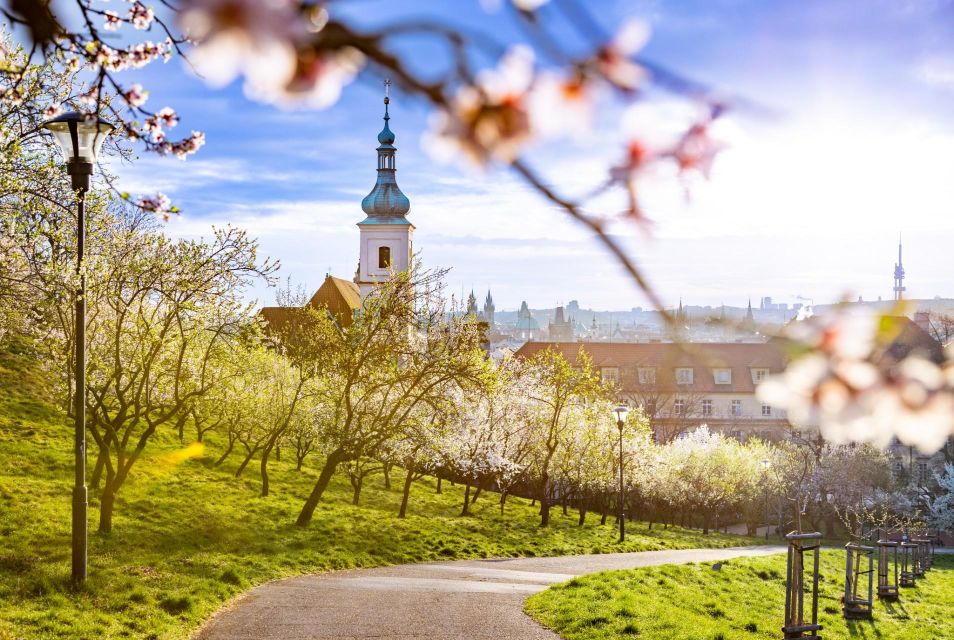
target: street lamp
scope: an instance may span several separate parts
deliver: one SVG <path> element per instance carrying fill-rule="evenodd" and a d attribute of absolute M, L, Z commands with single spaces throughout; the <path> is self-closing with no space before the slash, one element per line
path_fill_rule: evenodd
<path fill-rule="evenodd" d="M 766 525 L 765 538 L 767 541 L 769 537 L 769 521 L 770 519 L 768 493 L 768 484 L 763 480 L 763 489 L 765 493 L 765 510 L 766 514 L 765 521 Z M 762 459 L 759 463 L 766 474 L 771 465 L 770 459 Z"/>
<path fill-rule="evenodd" d="M 629 411 L 628 407 L 624 405 L 620 405 L 614 411 L 617 417 L 617 425 L 619 433 L 619 534 L 621 543 L 625 541 L 625 508 L 624 479 L 623 454 L 623 431 L 625 422 Z"/>
<path fill-rule="evenodd" d="M 85 410 L 86 404 L 86 327 L 85 278 L 83 271 L 85 236 L 85 195 L 90 186 L 90 179 L 97 154 L 106 137 L 114 128 L 110 123 L 97 116 L 73 112 L 68 112 L 43 123 L 42 127 L 51 132 L 60 148 L 66 163 L 67 173 L 71 176 L 73 189 L 77 194 L 77 262 L 76 267 L 79 283 L 75 296 L 75 360 L 74 383 L 75 441 L 74 445 L 75 471 L 72 506 L 72 578 L 75 583 L 85 582 L 87 575 L 87 521 L 88 499 L 85 482 L 86 468 Z"/>

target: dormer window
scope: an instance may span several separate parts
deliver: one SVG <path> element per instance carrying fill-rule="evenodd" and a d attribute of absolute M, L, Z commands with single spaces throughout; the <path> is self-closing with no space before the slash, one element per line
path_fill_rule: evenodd
<path fill-rule="evenodd" d="M 714 378 L 715 384 L 720 385 L 728 385 L 732 383 L 732 372 L 730 368 L 718 368 L 713 370 L 714 374 Z"/>
<path fill-rule="evenodd" d="M 768 377 L 769 373 L 769 368 L 752 368 L 751 371 L 753 384 L 757 385 L 763 381 Z"/>
<path fill-rule="evenodd" d="M 382 246 L 378 248 L 378 264 L 379 268 L 385 269 L 390 268 L 391 264 L 391 252 L 390 247 L 386 246 Z"/>
<path fill-rule="evenodd" d="M 693 384 L 693 369 L 689 367 L 683 367 L 675 369 L 676 379 L 676 383 L 680 385 L 689 385 Z"/>

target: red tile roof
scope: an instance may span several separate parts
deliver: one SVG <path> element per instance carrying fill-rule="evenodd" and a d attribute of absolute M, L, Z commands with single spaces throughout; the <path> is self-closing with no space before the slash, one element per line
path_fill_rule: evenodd
<path fill-rule="evenodd" d="M 597 368 L 618 367 L 623 391 L 634 391 L 640 388 L 638 368 L 655 368 L 656 382 L 653 387 L 675 389 L 698 393 L 753 393 L 755 389 L 751 369 L 768 369 L 770 373 L 781 373 L 786 363 L 786 357 L 781 344 L 775 340 L 764 343 L 696 343 L 681 345 L 673 343 L 547 342 L 527 342 L 514 354 L 524 359 L 549 348 L 559 350 L 569 362 L 575 363 L 580 351 L 585 349 Z M 693 383 L 688 385 L 675 385 L 675 368 L 691 367 L 693 371 Z M 731 368 L 731 384 L 716 384 L 713 369 Z"/>

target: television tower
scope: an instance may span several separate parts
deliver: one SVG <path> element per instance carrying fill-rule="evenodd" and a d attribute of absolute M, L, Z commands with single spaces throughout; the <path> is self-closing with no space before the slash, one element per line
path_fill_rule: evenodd
<path fill-rule="evenodd" d="M 901 238 L 899 234 L 898 260 L 894 268 L 894 285 L 893 289 L 894 293 L 894 300 L 899 301 L 902 299 L 905 288 L 903 285 L 905 274 L 902 263 L 902 249 Z"/>

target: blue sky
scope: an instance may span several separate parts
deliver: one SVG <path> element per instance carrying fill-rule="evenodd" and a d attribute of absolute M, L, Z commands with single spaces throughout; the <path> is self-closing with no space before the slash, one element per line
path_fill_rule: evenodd
<path fill-rule="evenodd" d="M 761 0 L 586 2 L 608 30 L 631 14 L 645 18 L 653 29 L 644 57 L 758 105 L 732 114 L 722 133 L 730 146 L 717 163 L 710 182 L 695 183 L 688 199 L 671 175 L 654 175 L 642 186 L 646 209 L 655 222 L 651 239 L 622 222 L 612 226 L 669 302 L 743 305 L 749 296 L 793 302 L 798 294 L 822 303 L 843 294 L 889 297 L 898 233 L 903 233 L 909 292 L 915 297 L 954 296 L 949 254 L 954 238 L 954 127 L 950 107 L 954 98 L 954 3 L 940 0 L 887 0 L 768 2 Z M 282 261 L 282 275 L 315 289 L 327 271 L 350 279 L 356 267 L 361 199 L 375 183 L 375 137 L 381 126 L 381 80 L 369 73 L 347 88 L 338 104 L 324 111 L 285 111 L 245 99 L 239 80 L 222 90 L 208 88 L 176 61 L 147 68 L 139 80 L 151 91 L 149 107 L 174 106 L 181 114 L 180 128 L 204 130 L 208 145 L 187 162 L 149 157 L 113 169 L 128 191 L 169 193 L 185 213 L 169 224 L 170 233 L 194 237 L 229 221 L 259 236 L 264 253 Z M 478 172 L 461 163 L 441 164 L 428 154 L 421 141 L 429 126 L 425 106 L 393 93 L 391 125 L 397 136 L 399 184 L 411 200 L 416 246 L 428 266 L 451 267 L 450 291 L 492 290 L 499 308 L 515 308 L 523 299 L 538 308 L 577 298 L 584 307 L 623 309 L 647 303 L 585 231 L 567 220 L 503 169 Z M 585 140 L 557 140 L 531 150 L 530 157 L 551 182 L 572 195 L 599 181 L 621 144 L 617 109 Z M 486 11 L 477 1 L 421 2 L 363 0 L 339 4 L 360 24 L 375 25 L 393 18 L 428 15 L 487 31 L 510 44 L 526 40 L 507 11 Z M 663 94 L 646 104 L 644 125 L 653 129 L 683 115 L 685 107 Z M 441 51 L 426 41 L 407 39 L 399 45 L 417 69 L 436 73 Z M 609 212 L 621 209 L 620 198 L 609 195 L 593 206 Z M 254 293 L 267 305 L 272 293 L 260 288 Z"/>

